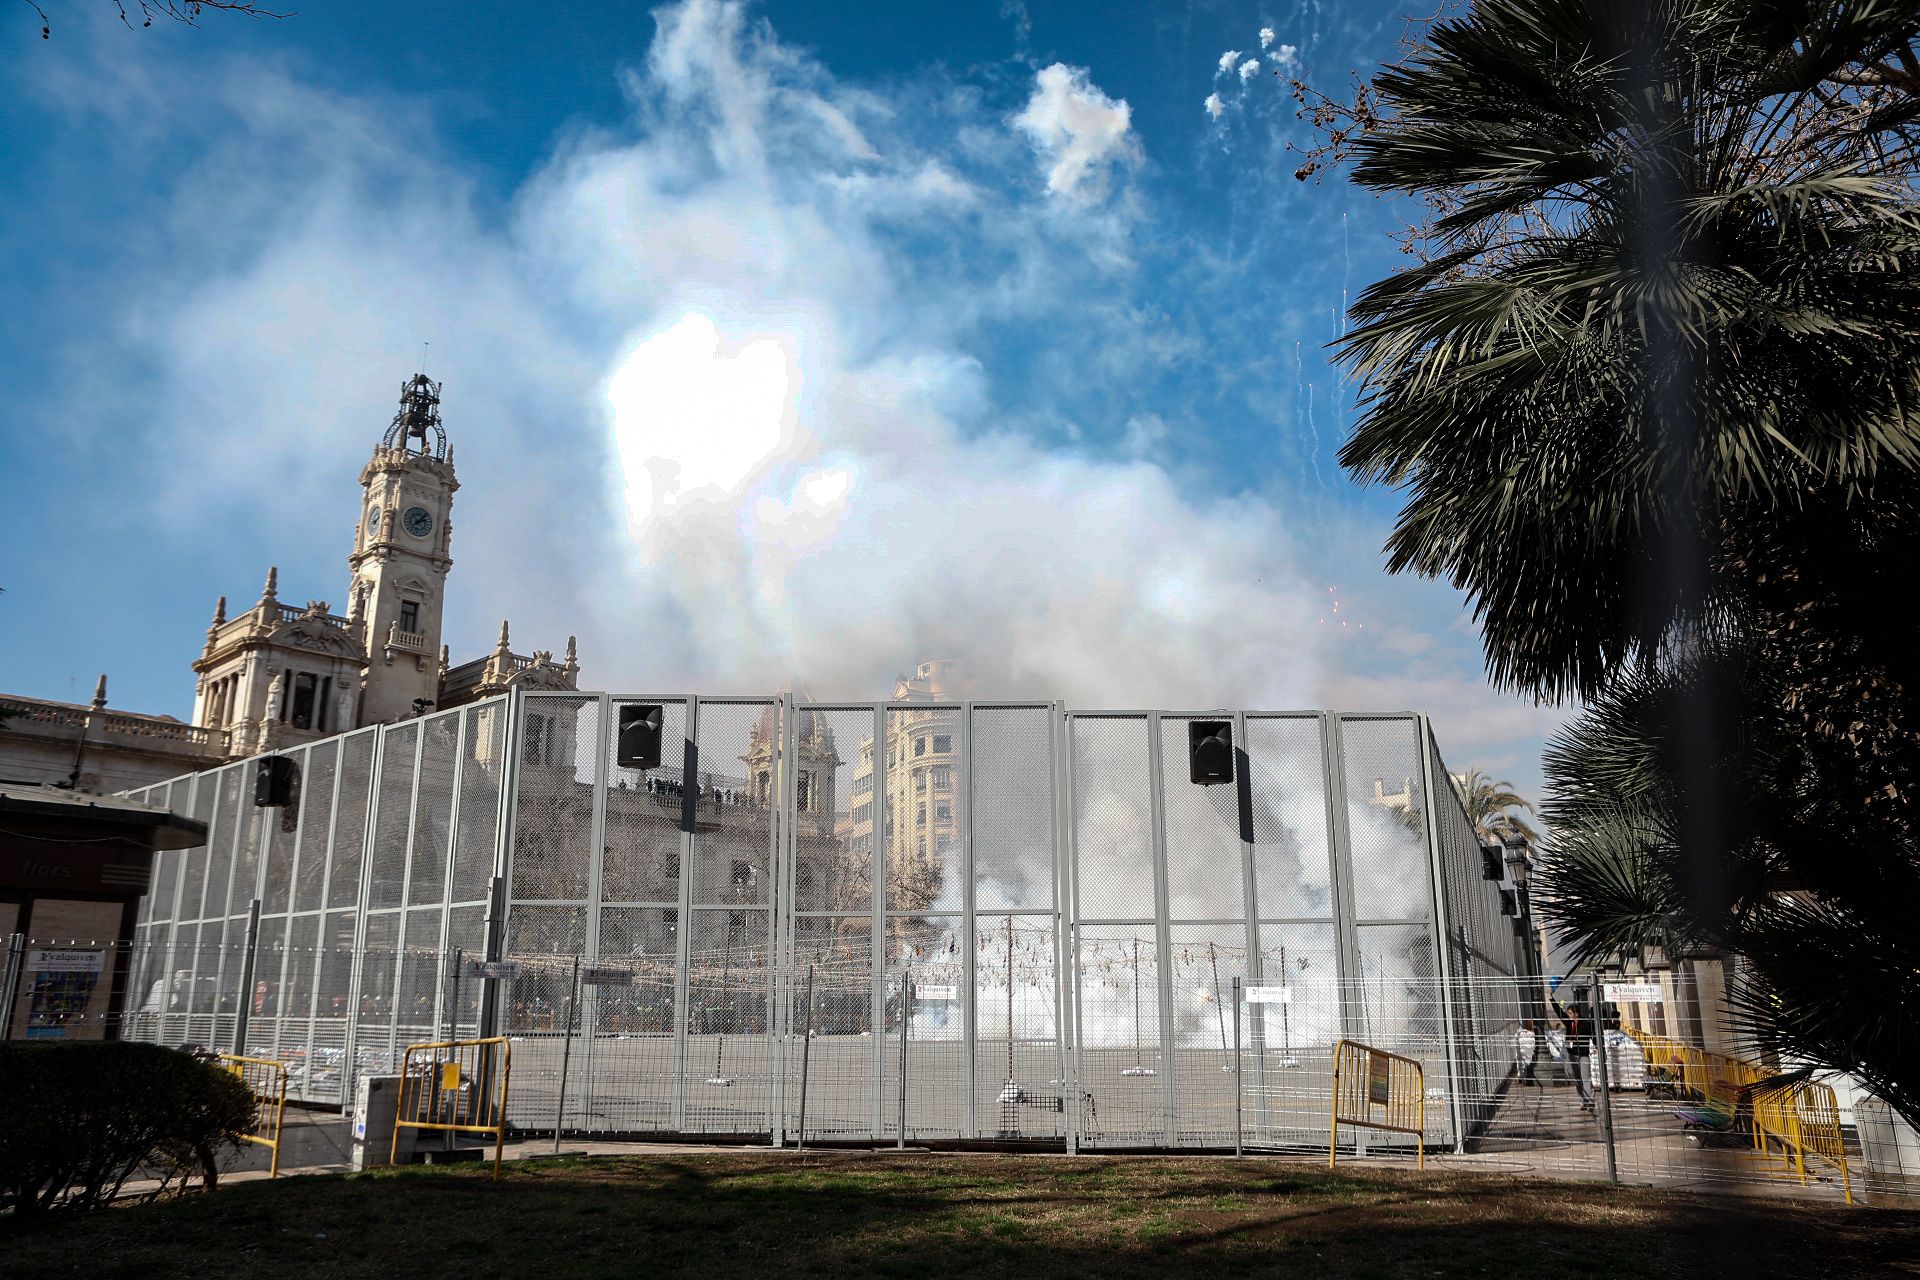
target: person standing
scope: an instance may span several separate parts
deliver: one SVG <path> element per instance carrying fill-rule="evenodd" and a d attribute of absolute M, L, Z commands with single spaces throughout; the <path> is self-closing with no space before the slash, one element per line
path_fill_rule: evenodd
<path fill-rule="evenodd" d="M 1548 996 L 1553 1009 L 1565 1028 L 1567 1057 L 1566 1068 L 1573 1079 L 1582 1101 L 1582 1111 L 1590 1113 L 1594 1111 L 1594 1096 L 1588 1070 L 1593 1041 L 1592 1025 L 1583 1008 L 1585 1003 L 1582 992 L 1576 991 L 1574 995 L 1574 1006 L 1570 1009 L 1559 1002 L 1556 995 Z"/>

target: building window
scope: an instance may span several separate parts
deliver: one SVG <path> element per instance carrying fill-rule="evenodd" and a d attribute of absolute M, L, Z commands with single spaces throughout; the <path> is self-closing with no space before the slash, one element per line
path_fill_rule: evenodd
<path fill-rule="evenodd" d="M 951 735 L 936 735 L 933 739 L 933 750 L 937 753 L 947 753 L 951 751 Z"/>
<path fill-rule="evenodd" d="M 812 773 L 808 771 L 800 771 L 797 780 L 797 808 L 801 811 L 806 811 L 810 809 Z"/>
<path fill-rule="evenodd" d="M 950 804 L 946 803 L 941 803 L 936 805 L 936 819 L 942 821 L 950 821 L 952 818 L 952 809 Z"/>
<path fill-rule="evenodd" d="M 923 803 L 917 806 L 916 813 L 916 824 L 924 826 L 926 819 L 926 805 Z"/>
<path fill-rule="evenodd" d="M 770 771 L 758 771 L 756 779 L 756 797 L 759 803 L 764 805 L 768 802 L 770 794 Z"/>
<path fill-rule="evenodd" d="M 917 736 L 914 740 L 914 757 L 922 756 L 926 753 L 927 740 L 924 736 Z"/>
<path fill-rule="evenodd" d="M 295 729 L 311 729 L 316 727 L 315 723 L 318 688 L 318 677 L 310 672 L 294 675 L 288 720 Z"/>
<path fill-rule="evenodd" d="M 872 814 L 872 803 L 863 803 L 855 806 L 851 814 L 851 821 L 856 824 L 870 822 Z"/>
<path fill-rule="evenodd" d="M 926 792 L 928 779 L 926 771 L 922 770 L 916 770 L 914 774 L 915 788 L 917 792 L 922 793 Z"/>
<path fill-rule="evenodd" d="M 544 716 L 530 715 L 526 719 L 524 759 L 530 764 L 545 764 L 550 763 L 549 755 L 550 749 L 549 720 Z"/>
<path fill-rule="evenodd" d="M 938 789 L 949 789 L 952 785 L 952 771 L 951 766 L 936 766 L 933 770 L 933 785 Z"/>
<path fill-rule="evenodd" d="M 401 632 L 412 634 L 419 634 L 419 622 L 418 618 L 419 606 L 418 602 L 408 600 L 401 603 L 399 620 Z"/>

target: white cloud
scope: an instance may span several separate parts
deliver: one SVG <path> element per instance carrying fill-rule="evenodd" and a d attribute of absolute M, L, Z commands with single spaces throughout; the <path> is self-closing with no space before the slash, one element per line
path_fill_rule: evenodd
<path fill-rule="evenodd" d="M 1259 100 L 1250 96 L 1258 92 L 1250 86 L 1263 65 L 1258 55 L 1243 56 L 1239 50 L 1229 50 L 1218 59 L 1215 77 L 1216 88 L 1202 104 L 1213 121 L 1221 121 L 1229 109 L 1246 108 L 1258 109 Z M 1260 49 L 1267 51 L 1265 56 L 1275 69 L 1286 72 L 1297 64 L 1296 46 L 1283 44 L 1275 48 L 1276 33 L 1272 27 L 1262 27 L 1258 33 Z M 1224 148 L 1229 146 L 1227 139 L 1222 135 L 1216 139 Z"/>
<path fill-rule="evenodd" d="M 1301 705 L 1311 701 L 1323 643 L 1297 625 L 1307 605 L 1281 507 L 1253 498 L 1194 498 L 1149 457 L 1173 427 L 1147 412 L 1134 415 L 1122 453 L 1054 447 L 1002 427 L 1004 390 L 961 319 L 985 308 L 1060 308 L 1062 343 L 1082 339 L 1135 363 L 1126 308 L 1062 282 L 1093 278 L 1082 224 L 1057 252 L 1046 240 L 1049 218 L 1014 171 L 915 141 L 910 104 L 874 102 L 745 23 L 735 5 L 695 0 L 658 12 L 659 39 L 627 87 L 643 127 L 573 135 L 516 196 L 507 219 L 476 216 L 469 178 L 412 128 L 381 130 L 391 104 L 335 98 L 250 72 L 174 109 L 223 122 L 172 201 L 216 247 L 129 286 L 115 336 L 159 372 L 141 411 L 140 472 L 169 519 L 210 542 L 243 528 L 262 558 L 315 567 L 282 576 L 287 597 L 338 596 L 356 469 L 384 426 L 419 341 L 428 337 L 460 468 L 447 627 L 457 660 L 483 650 L 503 615 L 521 644 L 553 647 L 576 631 L 589 685 L 760 692 L 797 678 L 821 696 L 883 697 L 895 672 L 931 654 L 961 659 L 981 696 L 1063 697 L 1081 705 Z M 1044 69 L 1018 125 L 1047 159 L 1051 197 L 1088 202 L 1138 153 L 1126 103 L 1107 98 L 1079 68 Z M 983 298 L 905 254 L 900 227 L 964 238 L 956 247 L 1011 264 Z"/>
<path fill-rule="evenodd" d="M 1044 161 L 1048 191 L 1073 203 L 1096 203 L 1106 195 L 1113 167 L 1136 165 L 1141 157 L 1138 142 L 1131 130 L 1131 109 L 1126 101 L 1112 99 L 1090 82 L 1088 70 L 1056 63 L 1036 73 L 1036 89 L 1024 110 L 1013 121 L 1028 137 Z"/>

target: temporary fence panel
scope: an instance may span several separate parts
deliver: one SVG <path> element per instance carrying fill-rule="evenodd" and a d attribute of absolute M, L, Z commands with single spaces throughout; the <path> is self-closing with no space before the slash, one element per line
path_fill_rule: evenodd
<path fill-rule="evenodd" d="M 504 1146 L 512 1062 L 512 1045 L 506 1036 L 480 1039 L 423 1043 L 404 1046 L 399 1058 L 400 1089 L 391 1161 L 397 1162 L 401 1129 L 491 1135 L 494 1139 L 494 1179 L 499 1178 Z"/>
<path fill-rule="evenodd" d="M 243 1141 L 268 1148 L 272 1153 L 269 1176 L 276 1177 L 280 1166 L 281 1140 L 288 1089 L 288 1069 L 284 1061 L 220 1054 L 218 1061 L 244 1083 L 255 1103 L 254 1121 L 250 1132 L 243 1136 Z"/>
<path fill-rule="evenodd" d="M 1337 1158 L 1341 1125 L 1415 1137 L 1418 1165 L 1424 1169 L 1425 1137 L 1425 1085 L 1423 1069 L 1418 1061 L 1343 1039 L 1334 1046 L 1333 1097 L 1330 1112 L 1328 1165 L 1333 1168 Z"/>
<path fill-rule="evenodd" d="M 1832 1087 L 1818 1082 L 1797 1081 L 1786 1087 L 1768 1087 L 1763 1079 L 1756 1080 L 1751 1095 L 1754 1147 L 1763 1156 L 1777 1155 L 1783 1162 L 1783 1172 L 1791 1172 L 1803 1186 L 1808 1183 L 1808 1159 L 1822 1160 L 1840 1173 L 1845 1203 L 1853 1203 L 1851 1177 L 1837 1102 Z"/>

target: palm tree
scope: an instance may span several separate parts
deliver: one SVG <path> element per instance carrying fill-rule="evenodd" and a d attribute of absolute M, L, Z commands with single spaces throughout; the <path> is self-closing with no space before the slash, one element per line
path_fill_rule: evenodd
<path fill-rule="evenodd" d="M 1360 383 L 1362 416 L 1340 459 L 1358 478 L 1404 488 L 1407 501 L 1387 544 L 1390 569 L 1444 578 L 1470 595 L 1495 683 L 1589 706 L 1549 749 L 1547 904 L 1565 941 L 1589 957 L 1653 941 L 1734 947 L 1752 962 L 1737 1000 L 1764 1041 L 1831 1069 L 1856 1071 L 1909 1119 L 1920 1119 L 1920 1069 L 1906 1029 L 1920 1022 L 1920 797 L 1920 655 L 1894 617 L 1920 543 L 1920 6 L 1909 0 L 1475 0 L 1369 85 L 1341 125 L 1360 185 L 1424 201 L 1420 260 L 1362 292 L 1338 354 Z"/>
<path fill-rule="evenodd" d="M 1453 785 L 1482 844 L 1515 840 L 1531 845 L 1537 842 L 1538 834 L 1516 810 L 1532 816 L 1535 807 L 1517 793 L 1509 780 L 1494 781 L 1489 774 L 1477 768 L 1452 776 Z"/>
<path fill-rule="evenodd" d="M 1363 414 L 1340 459 L 1359 479 L 1404 487 L 1409 497 L 1388 543 L 1390 569 L 1445 578 L 1470 593 L 1495 682 L 1555 698 L 1593 695 L 1621 665 L 1650 659 L 1722 610 L 1725 582 L 1765 570 L 1722 542 L 1819 491 L 1859 504 L 1893 473 L 1911 473 L 1920 456 L 1920 222 L 1912 192 L 1920 75 L 1914 4 L 1787 0 L 1475 0 L 1462 16 L 1432 24 L 1422 45 L 1363 92 L 1353 176 L 1360 185 L 1425 201 L 1424 259 L 1363 291 L 1338 354 L 1359 380 Z"/>
<path fill-rule="evenodd" d="M 1920 1056 L 1912 1044 L 1920 993 L 1920 852 L 1905 823 L 1854 801 L 1826 775 L 1826 763 L 1791 718 L 1769 713 L 1782 696 L 1779 671 L 1723 644 L 1654 670 L 1621 678 L 1551 740 L 1542 758 L 1553 793 L 1544 815 L 1553 834 L 1537 877 L 1544 913 L 1576 965 L 1658 946 L 1674 956 L 1705 948 L 1737 953 L 1745 960 L 1729 993 L 1730 1011 L 1762 1048 L 1786 1059 L 1856 1076 L 1910 1121 L 1920 1125 Z M 1673 723 L 1696 714 L 1701 686 L 1712 687 L 1731 730 L 1712 735 L 1709 755 L 1682 760 Z"/>

